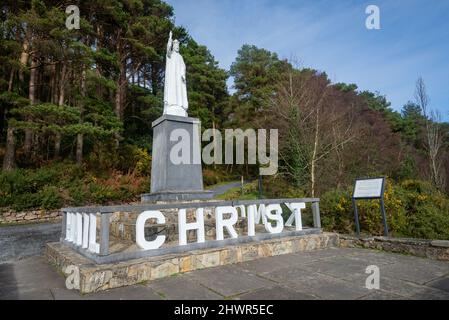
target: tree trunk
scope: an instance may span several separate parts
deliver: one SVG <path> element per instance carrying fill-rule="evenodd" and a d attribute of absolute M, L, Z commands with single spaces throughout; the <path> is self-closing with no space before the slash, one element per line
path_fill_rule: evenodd
<path fill-rule="evenodd" d="M 60 79 L 59 86 L 59 92 L 58 105 L 61 106 L 64 104 L 65 100 L 65 85 L 67 69 L 65 62 L 63 62 Z"/>
<path fill-rule="evenodd" d="M 15 131 L 13 127 L 9 126 L 7 131 L 6 152 L 3 162 L 3 170 L 6 171 L 10 171 L 14 169 L 15 165 L 15 144 L 14 131 Z"/>
<path fill-rule="evenodd" d="M 20 58 L 19 81 L 20 80 L 22 83 L 24 80 L 24 74 L 23 76 L 24 71 L 27 66 L 29 57 L 29 51 L 28 53 L 29 47 L 29 43 L 26 37 L 25 39 L 22 46 L 22 52 Z"/>
<path fill-rule="evenodd" d="M 316 173 L 316 165 L 318 149 L 319 137 L 319 107 L 318 105 L 316 112 L 315 134 L 314 142 L 314 146 L 311 163 L 311 192 L 312 197 L 315 197 L 315 193 Z"/>
<path fill-rule="evenodd" d="M 14 79 L 15 69 L 13 68 L 12 67 L 9 80 L 8 85 L 8 92 L 12 92 Z"/>
<path fill-rule="evenodd" d="M 115 112 L 117 116 L 120 120 L 123 120 L 124 115 L 125 95 L 126 85 L 127 81 L 126 74 L 126 69 L 124 63 L 125 62 L 122 62 L 119 67 L 120 71 L 119 78 L 117 84 L 117 90 L 115 96 Z"/>
<path fill-rule="evenodd" d="M 119 64 L 119 73 L 117 81 L 117 89 L 115 95 L 115 113 L 120 120 L 123 120 L 124 112 L 125 97 L 124 93 L 126 89 L 127 76 L 126 73 L 126 62 L 127 64 L 126 54 L 124 51 L 121 35 L 122 30 L 118 29 L 117 38 L 116 50 L 118 58 Z"/>
<path fill-rule="evenodd" d="M 55 147 L 54 153 L 54 157 L 55 159 L 59 158 L 60 155 L 61 145 L 62 136 L 61 133 L 57 132 L 55 136 L 55 142 L 54 149 Z"/>
<path fill-rule="evenodd" d="M 58 106 L 62 107 L 64 105 L 65 99 L 65 86 L 66 74 L 67 68 L 65 63 L 63 61 L 63 64 L 61 72 L 59 85 Z M 54 157 L 55 159 L 59 158 L 60 154 L 61 146 L 62 135 L 61 132 L 56 132 L 55 136 Z"/>
<path fill-rule="evenodd" d="M 81 166 L 83 161 L 83 149 L 84 139 L 84 135 L 80 133 L 81 134 L 77 134 L 76 154 L 76 159 L 77 165 Z"/>
<path fill-rule="evenodd" d="M 77 165 L 81 166 L 83 161 L 83 154 L 84 136 L 81 132 L 77 134 L 76 153 L 76 159 Z M 83 98 L 86 97 L 87 92 L 86 91 L 86 72 L 87 71 L 83 70 L 81 78 L 81 94 Z M 81 115 L 80 123 L 82 123 L 83 122 L 82 117 L 84 110 L 84 105 L 85 101 L 83 100 L 80 107 Z"/>
<path fill-rule="evenodd" d="M 215 118 L 212 123 L 213 131 L 214 150 L 214 168 L 215 170 L 217 166 L 215 153 L 217 152 L 217 147 L 218 149 L 216 138 L 216 133 L 215 129 L 216 131 Z"/>
<path fill-rule="evenodd" d="M 51 103 L 56 104 L 56 102 L 58 97 L 57 82 L 58 84 L 57 71 L 57 67 L 55 63 L 51 66 L 51 88 L 50 93 L 51 95 L 50 100 L 51 98 Z"/>
<path fill-rule="evenodd" d="M 158 93 L 158 89 L 159 77 L 157 70 L 155 66 L 152 66 L 151 76 L 151 80 L 152 92 L 155 97 Z"/>
<path fill-rule="evenodd" d="M 30 71 L 29 90 L 29 100 L 31 105 L 35 105 L 36 103 L 36 89 L 37 67 L 37 62 L 35 57 L 32 57 L 31 67 Z M 24 151 L 26 156 L 29 156 L 31 152 L 33 141 L 33 133 L 31 129 L 25 129 L 25 134 Z"/>

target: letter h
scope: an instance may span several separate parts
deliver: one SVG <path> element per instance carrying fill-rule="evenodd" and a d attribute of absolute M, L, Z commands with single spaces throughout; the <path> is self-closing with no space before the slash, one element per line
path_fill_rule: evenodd
<path fill-rule="evenodd" d="M 200 208 L 196 210 L 196 222 L 192 223 L 187 223 L 187 216 L 186 209 L 179 209 L 178 219 L 179 241 L 179 245 L 183 246 L 187 244 L 187 231 L 192 230 L 197 230 L 197 243 L 205 243 L 204 216 L 204 208 Z"/>

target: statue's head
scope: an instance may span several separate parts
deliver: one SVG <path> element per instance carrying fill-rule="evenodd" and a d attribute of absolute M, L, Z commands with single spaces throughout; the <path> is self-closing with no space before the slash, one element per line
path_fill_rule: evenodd
<path fill-rule="evenodd" d="M 180 48 L 180 42 L 178 40 L 174 40 L 173 43 L 173 49 L 175 52 L 179 52 Z"/>

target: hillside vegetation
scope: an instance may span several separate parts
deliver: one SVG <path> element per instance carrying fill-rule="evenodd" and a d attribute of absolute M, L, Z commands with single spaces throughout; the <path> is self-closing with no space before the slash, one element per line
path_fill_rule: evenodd
<path fill-rule="evenodd" d="M 323 224 L 330 230 L 345 232 L 353 230 L 350 196 L 355 177 L 385 176 L 389 179 L 386 202 L 391 228 L 395 235 L 448 239 L 449 147 L 449 124 L 442 122 L 436 106 L 431 105 L 424 79 L 417 79 L 415 93 L 403 106 L 392 106 L 382 93 L 359 90 L 356 84 L 332 83 L 324 71 L 305 68 L 285 59 L 280 59 L 276 53 L 244 43 L 229 70 L 222 70 L 208 48 L 196 42 L 186 29 L 175 24 L 173 7 L 160 0 L 106 1 L 80 1 L 81 27 L 78 31 L 65 29 L 65 1 L 48 0 L 2 1 L 0 15 L 0 158 L 2 165 L 0 176 L 0 204 L 2 210 L 51 209 L 72 205 L 103 204 L 138 201 L 140 193 L 149 192 L 152 145 L 151 123 L 162 114 L 165 55 L 169 31 L 181 42 L 181 53 L 186 61 L 190 116 L 200 118 L 203 128 L 279 129 L 279 169 L 276 175 L 263 178 L 263 196 L 268 197 L 322 197 Z M 237 179 L 258 180 L 258 165 L 204 165 L 204 184 L 212 185 Z M 381 234 L 381 225 L 376 202 L 361 203 L 362 229 L 367 232 Z M 251 198 L 259 196 L 258 190 L 249 190 L 241 196 L 241 191 L 229 196 Z M 233 77 L 234 87 L 232 93 L 226 88 L 229 77 Z"/>

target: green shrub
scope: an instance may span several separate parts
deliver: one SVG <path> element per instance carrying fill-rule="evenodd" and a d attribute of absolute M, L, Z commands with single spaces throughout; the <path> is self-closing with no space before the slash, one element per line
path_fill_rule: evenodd
<path fill-rule="evenodd" d="M 134 151 L 134 155 L 135 161 L 134 170 L 131 172 L 134 172 L 140 176 L 142 176 L 149 175 L 151 171 L 152 159 L 147 150 L 138 148 L 137 147 Z"/>
<path fill-rule="evenodd" d="M 94 183 L 90 183 L 88 186 L 89 193 L 89 197 L 92 202 L 98 204 L 105 204 L 109 201 L 111 201 L 115 200 L 119 198 L 118 194 L 114 191 L 112 187 L 100 184 Z"/>
<path fill-rule="evenodd" d="M 415 180 L 408 180 L 397 185 L 388 180 L 385 196 L 385 205 L 388 223 L 390 231 L 394 236 L 433 239 L 449 239 L 449 198 L 441 193 L 429 183 Z M 320 204 L 323 227 L 328 230 L 346 233 L 354 232 L 355 228 L 352 201 L 352 187 L 344 190 L 333 190 L 324 194 L 321 198 Z M 383 225 L 379 200 L 357 201 L 361 230 L 372 235 L 383 235 Z"/>
<path fill-rule="evenodd" d="M 32 170 L 17 169 L 10 172 L 0 172 L 0 207 L 12 209 L 16 211 L 35 209 L 55 209 L 65 206 L 77 206 L 101 204 L 112 202 L 133 201 L 137 199 L 140 194 L 148 192 L 150 180 L 148 176 L 142 176 L 137 172 L 147 170 L 151 164 L 148 157 L 139 157 L 144 162 L 138 163 L 138 168 L 135 173 L 123 174 L 119 171 L 89 171 L 85 168 L 72 163 L 55 163 L 50 166 Z"/>
<path fill-rule="evenodd" d="M 47 210 L 58 209 L 62 207 L 63 205 L 63 200 L 61 195 L 57 187 L 51 186 L 47 186 L 42 189 L 38 194 L 38 200 L 40 203 L 40 207 L 43 209 Z"/>
<path fill-rule="evenodd" d="M 24 193 L 26 192 L 30 192 L 32 188 L 31 188 L 29 179 L 27 179 L 27 175 L 25 171 L 26 170 L 18 169 L 10 172 L 0 172 L 0 194 L 2 197 L 11 195 Z"/>
<path fill-rule="evenodd" d="M 263 193 L 266 198 L 302 198 L 306 196 L 305 192 L 300 188 L 294 186 L 289 182 L 285 179 L 280 176 L 270 176 L 263 178 Z"/>
<path fill-rule="evenodd" d="M 353 230 L 351 197 L 349 190 L 336 189 L 328 192 L 321 197 L 320 202 L 320 211 L 322 223 L 323 227 L 330 230 L 342 233 L 348 233 Z"/>
<path fill-rule="evenodd" d="M 39 197 L 37 193 L 24 193 L 22 194 L 18 194 L 13 197 L 11 197 L 11 201 L 9 205 L 13 210 L 17 211 L 21 211 L 29 209 L 39 208 L 40 206 L 40 202 Z"/>
<path fill-rule="evenodd" d="M 80 206 L 84 205 L 87 201 L 87 194 L 84 189 L 84 185 L 80 183 L 76 184 L 76 185 L 69 187 L 68 191 L 70 199 L 69 200 L 69 204 L 73 206 Z"/>

